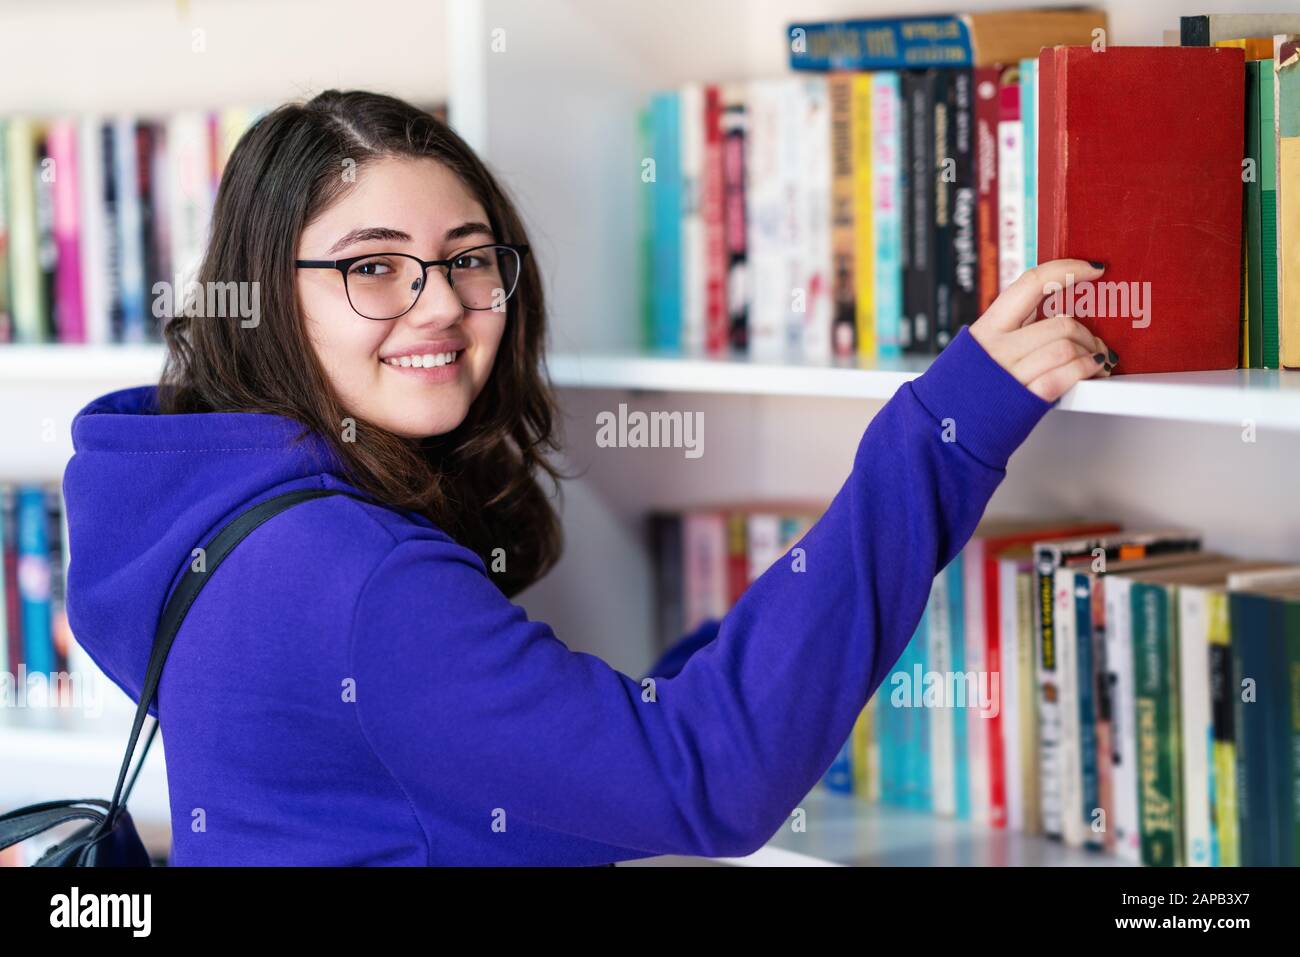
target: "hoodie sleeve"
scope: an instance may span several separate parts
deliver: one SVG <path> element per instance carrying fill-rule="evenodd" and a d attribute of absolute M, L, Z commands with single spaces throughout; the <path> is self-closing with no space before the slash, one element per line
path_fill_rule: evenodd
<path fill-rule="evenodd" d="M 1050 407 L 997 365 L 964 328 L 921 377 L 903 386 L 879 411 L 860 440 L 851 473 L 823 515 L 792 550 L 757 579 L 721 621 L 717 634 L 673 675 L 637 681 L 591 655 L 570 651 L 543 622 L 532 621 L 494 586 L 477 555 L 443 537 L 402 541 L 376 567 L 360 593 L 353 630 L 359 714 L 374 751 L 415 800 L 446 801 L 483 809 L 485 829 L 491 808 L 574 839 L 659 854 L 742 857 L 767 842 L 830 765 L 864 705 L 903 650 L 922 616 L 933 578 L 970 537 L 1013 452 Z"/>

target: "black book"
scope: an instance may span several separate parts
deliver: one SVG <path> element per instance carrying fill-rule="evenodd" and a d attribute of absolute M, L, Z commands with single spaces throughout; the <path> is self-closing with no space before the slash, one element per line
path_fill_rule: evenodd
<path fill-rule="evenodd" d="M 975 321 L 980 313 L 979 285 L 977 188 L 975 154 L 975 108 L 973 71 L 963 69 L 952 72 L 950 123 L 954 134 L 955 186 L 951 216 L 953 255 L 952 321 L 950 332 L 954 336 L 961 327 Z"/>
<path fill-rule="evenodd" d="M 934 353 L 934 323 L 936 307 L 934 203 L 934 171 L 936 166 L 934 142 L 934 104 L 939 71 L 929 70 L 903 74 L 901 81 L 907 143 L 904 155 L 907 169 L 905 212 L 908 223 L 905 233 L 907 249 L 903 288 L 904 298 L 904 323 L 903 348 L 906 353 L 929 354 Z"/>

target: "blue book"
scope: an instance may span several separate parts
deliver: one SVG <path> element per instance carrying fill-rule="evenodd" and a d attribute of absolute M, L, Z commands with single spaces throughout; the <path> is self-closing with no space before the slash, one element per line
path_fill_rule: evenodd
<path fill-rule="evenodd" d="M 827 790 L 837 793 L 849 795 L 853 793 L 853 778 L 851 745 L 852 739 L 851 735 L 840 748 L 832 763 L 823 776 L 823 784 Z"/>
<path fill-rule="evenodd" d="M 965 657 L 963 563 L 963 556 L 959 552 L 943 572 L 948 593 L 951 666 L 954 674 L 960 675 L 966 670 Z M 957 819 L 969 819 L 971 815 L 968 715 L 970 711 L 969 707 L 953 707 L 955 815 Z"/>
<path fill-rule="evenodd" d="M 651 296 L 652 329 L 648 348 L 676 351 L 681 348 L 682 254 L 681 231 L 682 190 L 680 154 L 680 109 L 678 93 L 670 91 L 654 94 L 651 103 L 655 179 L 652 204 L 652 259 Z"/>
<path fill-rule="evenodd" d="M 1085 843 L 1091 847 L 1102 848 L 1102 837 L 1092 826 L 1094 813 L 1100 806 L 1099 774 L 1097 764 L 1097 749 L 1094 683 L 1091 578 L 1086 572 L 1075 572 L 1074 577 L 1074 590 L 1076 662 L 1079 711 L 1079 739 L 1082 786 L 1082 805 L 1080 809 L 1085 829 Z"/>
<path fill-rule="evenodd" d="M 1037 60 L 1032 58 L 1020 60 L 1020 85 L 1022 136 L 1024 163 L 1023 176 L 1025 191 L 1024 215 L 1025 269 L 1033 268 L 1037 262 L 1037 210 L 1036 206 L 1037 138 Z"/>
<path fill-rule="evenodd" d="M 19 598 L 22 627 L 24 661 L 28 674 L 39 673 L 48 676 L 56 672 L 56 658 L 53 644 L 52 627 L 50 551 L 45 489 L 36 485 L 23 485 L 17 489 L 17 549 Z"/>

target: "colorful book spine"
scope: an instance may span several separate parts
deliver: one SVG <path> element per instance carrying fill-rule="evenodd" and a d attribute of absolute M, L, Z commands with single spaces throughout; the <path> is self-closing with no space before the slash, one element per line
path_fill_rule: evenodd
<path fill-rule="evenodd" d="M 957 809 L 954 755 L 953 709 L 950 702 L 943 701 L 939 707 L 927 708 L 931 783 L 931 807 L 934 813 L 950 817 L 955 816 Z M 952 636 L 951 622 L 953 611 L 949 604 L 949 590 L 941 573 L 933 580 L 927 609 L 926 652 L 927 671 L 946 677 L 953 673 Z"/>
<path fill-rule="evenodd" d="M 896 72 L 878 72 L 871 75 L 871 208 L 874 242 L 874 261 L 872 299 L 874 307 L 874 329 L 877 354 L 883 359 L 897 358 L 901 353 L 900 341 L 903 312 L 902 275 L 903 271 L 902 198 L 900 168 L 902 107 L 899 76 Z"/>
<path fill-rule="evenodd" d="M 784 355 L 786 306 L 791 294 L 785 273 L 783 184 L 781 178 L 782 126 L 784 84 L 776 80 L 758 80 L 750 83 L 747 89 L 748 121 L 746 144 L 746 161 L 749 220 L 747 224 L 748 276 L 751 292 L 749 315 L 749 347 L 751 358 L 776 359 Z"/>
<path fill-rule="evenodd" d="M 1275 38 L 1274 73 L 1277 218 L 1277 232 L 1279 359 L 1281 367 L 1300 368 L 1300 226 L 1300 189 L 1294 185 L 1300 181 L 1300 37 L 1281 35 Z"/>
<path fill-rule="evenodd" d="M 1025 244 L 1024 235 L 1025 217 L 1024 150 L 1018 69 L 1012 68 L 1004 73 L 999 91 L 999 119 L 998 126 L 999 290 L 1004 289 L 1025 270 Z"/>
<path fill-rule="evenodd" d="M 49 531 L 44 489 L 34 485 L 22 485 L 16 491 L 18 587 L 23 636 L 22 659 L 29 674 L 38 673 L 49 675 L 57 670 L 52 634 L 51 580 Z"/>
<path fill-rule="evenodd" d="M 1024 190 L 1024 267 L 1028 269 L 1036 265 L 1037 259 L 1037 138 L 1038 122 L 1037 99 L 1037 58 L 1025 58 L 1019 62 L 1021 116 L 1023 149 L 1022 155 Z"/>
<path fill-rule="evenodd" d="M 722 92 L 717 84 L 704 86 L 703 111 L 703 156 L 701 186 L 701 215 L 703 226 L 705 333 L 704 347 L 711 354 L 719 354 L 726 348 L 729 336 L 729 320 L 726 302 L 726 290 L 729 260 L 724 221 L 725 178 L 722 151 Z"/>
<path fill-rule="evenodd" d="M 987 67 L 974 70 L 974 95 L 976 192 L 978 285 L 979 297 L 978 311 L 982 315 L 999 293 L 998 239 L 999 209 L 998 156 L 999 151 L 998 128 L 1000 117 L 1000 102 L 999 95 L 1001 68 Z"/>
<path fill-rule="evenodd" d="M 1149 866 L 1180 866 L 1182 862 L 1181 751 L 1177 723 L 1178 691 L 1176 628 L 1171 622 L 1171 592 L 1164 586 L 1135 581 L 1131 588 L 1135 702 L 1138 744 L 1140 842 L 1142 863 Z"/>
<path fill-rule="evenodd" d="M 747 116 L 744 88 L 741 84 L 724 85 L 724 106 L 721 120 L 724 181 L 724 223 L 727 258 L 727 281 L 725 295 L 728 317 L 728 341 L 731 349 L 742 353 L 748 347 L 749 290 L 747 260 L 747 202 L 745 161 Z"/>
<path fill-rule="evenodd" d="M 981 313 L 979 306 L 978 221 L 977 206 L 974 73 L 968 69 L 953 72 L 951 88 L 952 94 L 951 116 L 955 183 L 951 217 L 954 266 L 953 276 L 952 332 L 976 320 Z"/>
<path fill-rule="evenodd" d="M 1259 254 L 1260 290 L 1259 299 L 1261 348 L 1260 361 L 1263 368 L 1279 368 L 1279 326 L 1277 186 L 1277 148 L 1273 133 L 1274 103 L 1273 62 L 1272 58 L 1247 65 L 1258 69 L 1258 114 L 1254 123 L 1259 139 L 1258 151 L 1259 161 L 1256 174 L 1259 185 Z"/>
<path fill-rule="evenodd" d="M 704 173 L 704 89 L 701 84 L 692 82 L 683 85 L 679 92 L 679 138 L 681 181 L 681 207 L 678 220 L 681 235 L 682 315 L 682 348 L 689 353 L 703 353 L 706 343 L 706 291 L 705 226 L 702 201 Z"/>
<path fill-rule="evenodd" d="M 1234 717 L 1234 701 L 1239 690 L 1234 675 L 1227 594 L 1221 591 L 1209 590 L 1206 594 L 1206 614 L 1212 725 L 1211 780 L 1211 819 L 1212 827 L 1211 862 L 1213 866 L 1235 867 L 1241 865 L 1238 821 L 1237 770 Z"/>
<path fill-rule="evenodd" d="M 874 359 L 877 349 L 875 322 L 875 230 L 872 195 L 873 175 L 873 76 L 866 73 L 836 73 L 830 79 L 832 119 L 833 205 L 832 210 L 834 256 L 835 322 L 833 342 L 836 355 Z"/>
<path fill-rule="evenodd" d="M 651 286 L 653 332 L 649 345 L 652 349 L 674 351 L 681 348 L 682 288 L 682 248 L 680 218 L 682 202 L 680 160 L 680 107 L 678 94 L 674 91 L 656 93 L 651 102 L 654 137 L 655 184 L 653 191 L 653 259 L 654 281 Z M 173 233 L 173 260 L 179 270 L 191 254 L 184 230 Z M 180 200 L 174 200 L 174 209 L 181 205 Z"/>
<path fill-rule="evenodd" d="M 941 573 L 947 590 L 947 606 L 949 613 L 949 644 L 952 672 L 958 676 L 969 674 L 966 660 L 965 609 L 963 557 L 960 552 Z M 971 816 L 971 797 L 969 729 L 972 706 L 968 699 L 965 707 L 954 707 L 952 714 L 952 748 L 954 816 L 961 820 L 969 820 Z"/>
<path fill-rule="evenodd" d="M 831 144 L 831 110 L 826 76 L 811 75 L 798 78 L 793 87 L 798 150 L 795 196 L 799 205 L 796 215 L 797 229 L 792 243 L 798 251 L 796 269 L 799 280 L 795 287 L 803 293 L 803 301 L 791 317 L 792 352 L 807 361 L 826 362 L 833 356 L 832 327 L 834 321 L 831 207 L 832 171 Z"/>
<path fill-rule="evenodd" d="M 81 283 L 82 271 L 79 240 L 79 219 L 80 215 L 76 126 L 71 120 L 60 120 L 51 124 L 47 133 L 47 141 L 53 166 L 53 231 L 57 261 L 56 269 L 55 324 L 60 342 L 82 343 L 86 341 Z"/>
<path fill-rule="evenodd" d="M 21 117 L 12 117 L 7 124 L 6 170 L 7 176 L 7 207 L 9 227 L 9 265 L 10 299 L 15 343 L 37 343 L 43 341 L 46 321 L 42 311 L 41 278 L 39 258 L 35 183 L 36 129 L 32 121 Z"/>
<path fill-rule="evenodd" d="M 1078 810 L 1082 841 L 1085 846 L 1099 849 L 1105 844 L 1102 836 L 1106 823 L 1101 801 L 1097 755 L 1094 645 L 1091 579 L 1087 572 L 1076 569 L 1073 573 L 1072 598 L 1075 621 L 1075 662 L 1078 709 L 1078 757 L 1080 802 Z"/>

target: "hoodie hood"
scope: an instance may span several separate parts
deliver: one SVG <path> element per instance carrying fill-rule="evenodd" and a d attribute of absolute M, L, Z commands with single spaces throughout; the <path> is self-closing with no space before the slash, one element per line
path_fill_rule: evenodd
<path fill-rule="evenodd" d="M 244 413 L 159 414 L 157 386 L 141 386 L 108 393 L 86 405 L 72 421 L 73 454 L 63 478 L 70 558 L 67 587 L 67 611 L 70 628 L 85 652 L 125 691 L 138 698 L 164 601 L 196 548 L 206 543 L 224 523 L 253 502 L 296 487 L 343 486 L 341 463 L 324 438 L 294 420 L 270 414 Z"/>

